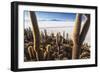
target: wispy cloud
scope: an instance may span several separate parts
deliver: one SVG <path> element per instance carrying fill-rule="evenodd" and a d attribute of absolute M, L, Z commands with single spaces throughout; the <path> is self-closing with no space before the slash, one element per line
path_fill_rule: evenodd
<path fill-rule="evenodd" d="M 44 19 L 40 20 L 37 21 L 64 21 L 66 20 L 54 19 Z"/>

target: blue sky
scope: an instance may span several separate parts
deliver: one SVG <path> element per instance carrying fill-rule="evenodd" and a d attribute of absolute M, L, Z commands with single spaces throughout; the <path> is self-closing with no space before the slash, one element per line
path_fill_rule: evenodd
<path fill-rule="evenodd" d="M 68 13 L 54 12 L 47 12 L 38 11 L 34 12 L 36 13 L 37 20 L 40 21 L 74 21 L 76 16 L 76 13 Z M 24 14 L 25 18 L 29 17 L 29 11 L 24 11 Z M 26 19 L 26 21 L 27 21 L 27 20 Z"/>
<path fill-rule="evenodd" d="M 42 21 L 74 21 L 76 16 L 76 13 L 67 13 L 53 12 L 36 12 L 37 20 Z"/>

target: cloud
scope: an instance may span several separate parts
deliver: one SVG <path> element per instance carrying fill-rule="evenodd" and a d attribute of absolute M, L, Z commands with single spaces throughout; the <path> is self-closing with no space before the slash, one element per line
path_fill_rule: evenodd
<path fill-rule="evenodd" d="M 52 19 L 49 21 L 61 21 L 63 20 L 56 19 Z"/>
<path fill-rule="evenodd" d="M 38 21 L 64 21 L 66 20 L 54 19 L 43 19 L 41 20 Z"/>

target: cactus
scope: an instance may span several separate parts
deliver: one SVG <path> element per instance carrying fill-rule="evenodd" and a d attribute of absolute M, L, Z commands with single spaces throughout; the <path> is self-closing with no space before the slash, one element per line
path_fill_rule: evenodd
<path fill-rule="evenodd" d="M 86 21 L 84 24 L 84 25 L 79 38 L 80 45 L 82 45 L 82 44 L 85 39 L 87 33 L 89 29 L 90 23 L 90 14 L 86 14 L 83 16 L 85 16 L 87 20 Z"/>
<path fill-rule="evenodd" d="M 90 25 L 90 14 L 86 14 L 84 15 L 87 19 L 84 24 L 81 32 L 80 33 L 81 23 L 82 21 L 81 20 L 82 16 L 81 18 L 82 14 L 77 14 L 76 18 L 76 22 L 74 27 L 73 40 L 73 45 L 74 43 L 72 53 L 72 59 L 79 59 L 79 58 L 81 47 L 84 41 Z"/>
<path fill-rule="evenodd" d="M 28 47 L 28 51 L 30 59 L 30 60 L 34 59 L 35 55 L 34 56 L 34 51 L 32 46 L 30 46 Z"/>
<path fill-rule="evenodd" d="M 81 14 L 77 14 L 76 17 L 75 26 L 74 26 L 73 39 L 73 45 L 74 43 L 72 53 L 72 59 L 78 59 L 79 57 L 79 53 L 80 55 L 79 51 L 80 51 L 79 38 L 81 25 L 81 17 L 82 15 Z"/>
<path fill-rule="evenodd" d="M 42 52 L 40 48 L 40 34 L 37 21 L 35 13 L 36 12 L 30 11 L 30 18 L 32 23 L 32 27 L 33 33 L 32 31 L 33 35 L 33 39 L 34 37 L 33 43 L 34 41 L 33 45 L 34 43 L 34 50 L 36 55 L 36 59 L 37 61 L 42 60 L 43 60 L 43 57 Z"/>

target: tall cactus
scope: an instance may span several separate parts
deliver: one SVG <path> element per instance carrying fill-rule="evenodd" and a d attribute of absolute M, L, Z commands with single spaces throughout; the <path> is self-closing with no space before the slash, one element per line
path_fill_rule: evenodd
<path fill-rule="evenodd" d="M 87 33 L 89 29 L 90 23 L 90 14 L 86 14 L 84 15 L 86 18 L 86 20 L 83 27 L 79 38 L 80 44 L 81 46 L 82 44 L 85 39 Z"/>
<path fill-rule="evenodd" d="M 73 33 L 73 42 L 74 46 L 73 44 L 72 55 L 72 59 L 78 59 L 79 57 L 80 46 L 79 43 L 79 38 L 81 25 L 81 17 L 82 15 L 81 14 L 77 14 L 76 17 L 76 19 Z"/>
<path fill-rule="evenodd" d="M 72 53 L 72 59 L 79 59 L 79 58 L 81 47 L 85 39 L 87 33 L 89 29 L 90 23 L 90 14 L 85 14 L 86 20 L 84 24 L 81 32 L 80 33 L 81 23 L 82 21 L 81 20 L 82 16 L 81 18 L 82 14 L 77 14 L 76 18 L 76 22 L 74 27 L 73 40 L 73 45 L 74 43 Z"/>
<path fill-rule="evenodd" d="M 40 35 L 37 21 L 35 13 L 36 12 L 30 11 L 30 17 L 32 24 L 33 33 L 33 37 L 34 41 L 33 39 L 34 45 L 34 50 L 36 55 L 36 59 L 37 61 L 42 60 L 43 60 L 43 56 L 42 52 L 40 48 Z"/>

